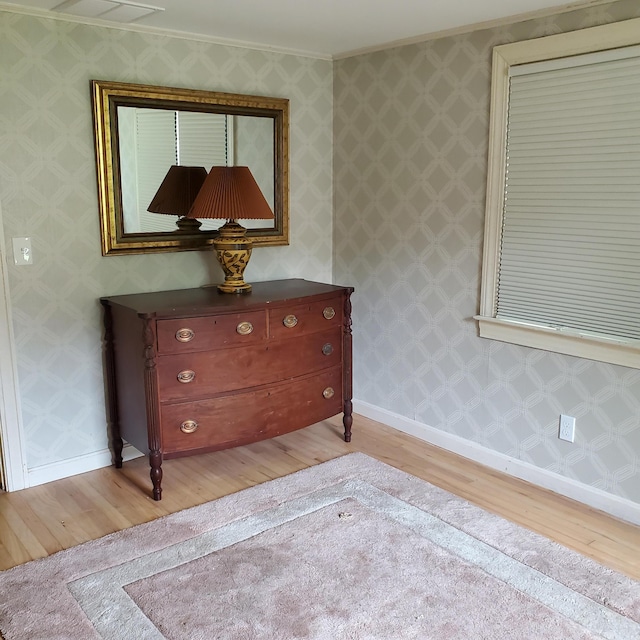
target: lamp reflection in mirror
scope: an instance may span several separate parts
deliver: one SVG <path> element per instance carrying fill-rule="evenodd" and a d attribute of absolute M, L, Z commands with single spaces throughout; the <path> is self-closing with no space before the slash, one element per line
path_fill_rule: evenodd
<path fill-rule="evenodd" d="M 272 219 L 274 214 L 249 169 L 245 166 L 216 166 L 212 167 L 186 218 L 203 218 L 226 219 L 213 243 L 217 258 L 225 274 L 224 283 L 218 285 L 218 291 L 225 293 L 245 293 L 251 291 L 251 285 L 245 282 L 243 275 L 250 258 L 252 249 L 252 242 L 246 235 L 246 229 L 236 221 L 240 219 Z"/>
<path fill-rule="evenodd" d="M 180 216 L 176 222 L 177 228 L 173 233 L 192 233 L 198 230 L 201 225 L 200 221 L 195 219 L 186 217 L 207 176 L 207 170 L 203 167 L 182 166 L 172 165 L 169 169 L 158 190 L 154 196 L 147 210 L 154 213 Z"/>

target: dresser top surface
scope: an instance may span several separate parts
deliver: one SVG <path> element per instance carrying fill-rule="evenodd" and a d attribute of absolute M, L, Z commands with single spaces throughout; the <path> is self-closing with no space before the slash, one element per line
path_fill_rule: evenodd
<path fill-rule="evenodd" d="M 236 294 L 220 293 L 216 286 L 177 290 L 111 296 L 99 298 L 102 304 L 125 307 L 142 316 L 170 317 L 201 314 L 205 313 L 241 311 L 247 309 L 286 302 L 292 302 L 310 296 L 330 295 L 346 291 L 351 292 L 352 288 L 298 279 L 281 280 L 252 283 L 252 290 L 248 293 Z"/>

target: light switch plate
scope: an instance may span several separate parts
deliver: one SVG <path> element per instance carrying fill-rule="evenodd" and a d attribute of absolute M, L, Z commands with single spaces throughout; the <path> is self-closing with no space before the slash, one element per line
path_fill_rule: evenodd
<path fill-rule="evenodd" d="M 33 259 L 31 245 L 31 239 L 28 237 L 17 237 L 12 239 L 13 246 L 14 264 L 17 265 L 29 265 L 33 264 Z"/>

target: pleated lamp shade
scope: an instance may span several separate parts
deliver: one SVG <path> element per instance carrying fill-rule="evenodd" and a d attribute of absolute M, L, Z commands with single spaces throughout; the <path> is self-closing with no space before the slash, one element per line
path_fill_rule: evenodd
<path fill-rule="evenodd" d="M 208 218 L 232 220 L 245 219 L 271 219 L 275 216 L 248 167 L 244 166 L 213 166 L 187 214 L 187 218 Z"/>
<path fill-rule="evenodd" d="M 225 275 L 225 281 L 217 286 L 220 293 L 249 293 L 252 286 L 244 281 L 243 273 L 249 262 L 252 250 L 252 241 L 246 234 L 246 229 L 236 221 L 240 219 L 270 219 L 275 216 L 247 166 L 214 166 L 209 173 L 186 218 L 214 218 L 226 220 L 213 242 L 216 255 Z"/>
<path fill-rule="evenodd" d="M 154 213 L 184 216 L 188 214 L 197 195 L 207 177 L 207 173 L 205 167 L 180 166 L 171 166 L 149 206 L 148 211 Z"/>

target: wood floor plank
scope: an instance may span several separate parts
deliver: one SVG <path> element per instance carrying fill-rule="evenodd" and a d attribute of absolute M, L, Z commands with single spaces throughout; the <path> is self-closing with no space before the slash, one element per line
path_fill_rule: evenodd
<path fill-rule="evenodd" d="M 32 550 L 27 549 L 22 543 L 18 532 L 13 527 L 13 522 L 7 516 L 7 512 L 3 510 L 0 514 L 0 531 L 3 532 L 1 544 L 4 552 L 8 557 L 11 566 L 26 562 L 33 558 L 43 557 Z"/>
<path fill-rule="evenodd" d="M 521 480 L 513 478 L 360 416 L 354 416 L 353 443 L 344 443 L 341 417 L 337 417 L 299 431 L 244 447 L 164 461 L 163 498 L 160 502 L 152 500 L 148 459 L 140 458 L 125 462 L 122 470 L 110 467 L 17 492 L 0 494 L 0 569 L 5 569 L 103 535 L 236 492 L 246 488 L 355 451 L 360 451 L 445 489 L 489 511 L 533 530 L 621 572 L 640 580 L 640 528 Z"/>
<path fill-rule="evenodd" d="M 42 557 L 49 555 L 49 551 L 40 542 L 36 533 L 32 529 L 28 520 L 22 517 L 22 513 L 17 510 L 10 504 L 8 508 L 4 509 L 1 516 L 5 524 L 15 535 L 16 539 L 21 547 L 25 549 L 25 557 Z"/>
<path fill-rule="evenodd" d="M 35 512 L 31 505 L 37 500 L 38 489 L 34 487 L 32 495 L 28 492 L 18 492 L 12 495 L 13 499 L 11 503 L 7 502 L 3 507 L 0 513 L 6 515 L 9 510 L 13 509 L 17 512 L 37 541 L 45 550 L 47 555 L 54 553 L 62 549 L 62 546 L 51 532 L 42 519 L 38 509 Z M 26 499 L 28 495 L 32 499 Z"/>

